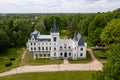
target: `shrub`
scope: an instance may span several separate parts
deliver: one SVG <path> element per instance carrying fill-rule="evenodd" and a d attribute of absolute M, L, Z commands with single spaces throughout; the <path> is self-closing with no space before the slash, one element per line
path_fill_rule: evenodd
<path fill-rule="evenodd" d="M 103 59 L 107 59 L 107 57 L 105 56 L 99 56 L 99 58 Z"/>
<path fill-rule="evenodd" d="M 10 58 L 10 61 L 14 61 L 16 59 L 14 58 Z"/>
<path fill-rule="evenodd" d="M 8 62 L 6 62 L 5 66 L 8 67 L 12 65 L 12 62 L 10 61 Z"/>

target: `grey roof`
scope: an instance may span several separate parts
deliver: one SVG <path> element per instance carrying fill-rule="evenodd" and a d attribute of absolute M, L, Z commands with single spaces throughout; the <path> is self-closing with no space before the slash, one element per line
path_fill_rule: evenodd
<path fill-rule="evenodd" d="M 36 30 L 30 34 L 30 39 L 33 35 L 36 40 L 37 38 L 37 37 L 40 32 Z"/>
<path fill-rule="evenodd" d="M 81 37 L 81 36 L 78 32 L 77 37 L 78 41 Z"/>
<path fill-rule="evenodd" d="M 81 37 L 78 42 L 78 46 L 85 46 L 85 44 L 83 43 L 85 43 L 82 37 Z"/>
<path fill-rule="evenodd" d="M 74 36 L 73 40 L 75 41 L 78 41 L 77 35 L 75 31 Z"/>
<path fill-rule="evenodd" d="M 78 34 L 74 33 L 74 38 L 73 39 L 74 41 L 78 41 L 78 46 L 85 46 L 85 44 L 83 43 L 85 43 L 82 37 L 78 32 Z"/>
<path fill-rule="evenodd" d="M 56 26 L 56 20 L 54 20 L 54 26 L 51 30 L 52 34 L 53 33 L 59 32 L 59 31 Z"/>

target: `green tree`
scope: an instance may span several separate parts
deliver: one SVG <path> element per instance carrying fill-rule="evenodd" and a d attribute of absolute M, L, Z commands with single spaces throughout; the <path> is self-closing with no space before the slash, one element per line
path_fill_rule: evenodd
<path fill-rule="evenodd" d="M 115 45 L 110 46 L 112 47 L 108 49 L 110 49 L 110 55 L 107 62 L 103 68 L 103 70 L 95 73 L 93 76 L 93 80 L 120 80 L 120 75 L 119 77 L 120 73 L 120 70 L 119 72 L 120 68 L 120 44 L 119 43 Z"/>
<path fill-rule="evenodd" d="M 41 16 L 38 21 L 34 28 L 35 29 L 39 31 L 40 31 L 41 34 L 45 34 L 46 33 L 46 29 L 44 28 L 46 28 L 44 24 L 44 17 L 46 16 Z"/>
<path fill-rule="evenodd" d="M 31 33 L 32 25 L 31 21 L 28 19 L 16 19 L 13 24 L 13 28 L 14 28 L 12 32 L 13 32 L 13 38 L 12 38 L 15 46 L 24 46 L 26 43 L 28 39 L 29 34 Z"/>
<path fill-rule="evenodd" d="M 73 38 L 74 37 L 74 33 L 77 32 L 78 32 L 77 23 L 77 22 L 73 19 L 69 27 L 68 28 L 68 37 Z"/>
<path fill-rule="evenodd" d="M 102 30 L 106 25 L 107 23 L 105 19 L 104 14 L 97 14 L 93 20 L 90 24 L 88 30 L 88 35 L 89 43 L 90 41 L 93 45 L 97 45 L 96 44 L 101 42 L 100 37 L 100 33 L 101 35 Z M 94 41 L 93 42 L 93 40 L 94 40 Z"/>
<path fill-rule="evenodd" d="M 0 29 L 0 51 L 5 51 L 5 49 L 7 49 L 9 45 L 9 38 L 7 34 L 4 30 Z"/>
<path fill-rule="evenodd" d="M 120 19 L 114 19 L 112 20 L 111 20 L 103 30 L 101 35 L 100 36 L 100 37 L 102 41 L 103 42 L 107 45 L 110 45 L 120 43 L 120 29 L 119 31 L 120 27 Z"/>

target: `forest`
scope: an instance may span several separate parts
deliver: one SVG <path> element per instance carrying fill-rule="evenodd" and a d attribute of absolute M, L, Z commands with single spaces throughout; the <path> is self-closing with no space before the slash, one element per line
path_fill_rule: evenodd
<path fill-rule="evenodd" d="M 67 38 L 73 38 L 73 34 L 76 32 L 81 34 L 82 35 L 84 39 L 90 47 L 97 45 L 98 43 L 102 43 L 106 45 L 107 48 L 111 54 L 109 57 L 107 62 L 103 68 L 103 71 L 96 72 L 96 74 L 94 74 L 94 80 L 120 80 L 120 75 L 119 77 L 120 71 L 119 72 L 120 68 L 120 10 L 118 9 L 111 12 L 107 12 L 101 13 L 100 12 L 96 13 L 83 13 L 70 14 L 65 13 L 53 14 L 30 14 L 0 14 L 0 49 L 1 53 L 4 53 L 5 50 L 14 47 L 26 47 L 26 43 L 29 38 L 30 33 L 36 29 L 36 30 L 40 31 L 41 34 L 49 34 L 52 27 L 53 27 L 53 22 L 55 18 L 57 22 L 57 27 L 59 27 L 60 31 L 62 30 L 66 30 L 69 32 L 65 34 L 69 37 Z"/>

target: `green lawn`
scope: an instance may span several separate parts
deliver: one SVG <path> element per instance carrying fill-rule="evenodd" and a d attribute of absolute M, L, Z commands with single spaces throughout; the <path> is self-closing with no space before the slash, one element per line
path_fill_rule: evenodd
<path fill-rule="evenodd" d="M 34 73 L 26 73 L 14 75 L 12 75 L 4 77 L 0 77 L 0 80 L 92 80 L 92 73 L 93 75 L 94 71 L 63 71 L 61 72 L 44 72 L 36 73 L 38 72 Z"/>
<path fill-rule="evenodd" d="M 109 55 L 109 54 L 108 50 L 103 50 L 105 49 L 101 50 L 93 50 L 94 54 L 98 60 L 102 61 L 104 64 L 104 61 L 106 61 Z"/>
<path fill-rule="evenodd" d="M 21 60 L 22 59 L 20 59 L 22 54 L 24 50 L 24 48 L 10 48 L 12 49 L 8 49 L 5 53 L 0 53 L 0 72 L 1 72 L 11 69 L 15 67 L 20 66 L 19 63 L 20 65 Z M 4 65 L 8 62 L 10 62 L 10 58 L 15 58 L 15 60 L 11 61 L 12 63 L 12 65 L 7 67 Z"/>
<path fill-rule="evenodd" d="M 87 51 L 86 58 L 87 59 L 83 59 L 73 60 L 69 59 L 69 63 L 73 64 L 80 63 L 87 63 L 91 61 L 92 60 L 90 55 Z"/>
<path fill-rule="evenodd" d="M 60 38 L 63 39 L 67 39 L 67 37 L 68 31 L 66 30 L 61 30 L 60 33 Z"/>
<path fill-rule="evenodd" d="M 63 60 L 57 60 L 53 59 L 53 60 L 49 58 L 45 59 L 46 58 L 42 59 L 35 59 L 34 61 L 33 56 L 34 55 L 27 53 L 23 61 L 23 65 L 41 65 L 54 64 L 59 64 L 63 63 Z"/>

